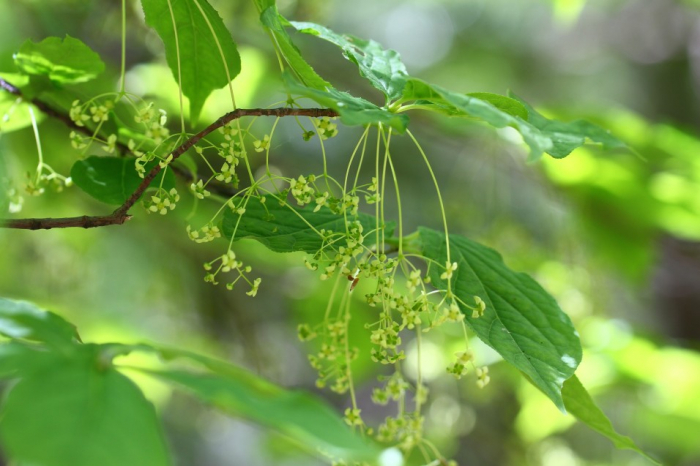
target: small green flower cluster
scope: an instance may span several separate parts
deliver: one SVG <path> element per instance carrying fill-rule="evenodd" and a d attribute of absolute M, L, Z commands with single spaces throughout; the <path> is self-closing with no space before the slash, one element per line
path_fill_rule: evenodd
<path fill-rule="evenodd" d="M 12 185 L 8 180 L 4 179 L 2 185 L 4 187 L 5 195 L 8 205 L 8 213 L 17 213 L 21 211 L 24 203 L 24 199 L 19 190 Z"/>
<path fill-rule="evenodd" d="M 311 365 L 318 373 L 316 384 L 319 388 L 325 387 L 331 382 L 331 390 L 340 394 L 346 393 L 350 388 L 349 364 L 359 355 L 355 347 L 351 350 L 347 346 L 347 323 L 342 317 L 337 320 L 329 321 L 324 325 L 320 325 L 313 329 L 307 324 L 301 324 L 298 328 L 298 336 L 301 341 L 309 341 L 315 339 L 320 333 L 323 341 L 317 354 L 310 354 L 308 358 Z"/>
<path fill-rule="evenodd" d="M 69 111 L 69 117 L 76 125 L 81 127 L 85 126 L 85 122 L 90 121 L 97 123 L 101 123 L 106 122 L 109 118 L 109 113 L 114 107 L 114 101 L 106 99 L 99 103 L 94 100 L 88 101 L 81 105 L 80 100 L 74 100 Z"/>
<path fill-rule="evenodd" d="M 380 388 L 375 388 L 372 393 L 372 399 L 375 404 L 382 405 L 386 405 L 391 400 L 399 402 L 405 395 L 406 391 L 410 386 L 399 372 L 396 372 L 384 380 L 387 382 Z M 380 380 L 385 378 L 380 376 Z"/>
<path fill-rule="evenodd" d="M 191 240 L 197 243 L 203 243 L 212 241 L 217 238 L 221 238 L 221 233 L 219 228 L 211 224 L 207 224 L 197 230 L 193 230 L 189 224 L 186 229 L 188 235 Z"/>
<path fill-rule="evenodd" d="M 179 201 L 180 197 L 176 189 L 173 187 L 169 192 L 162 188 L 159 188 L 154 195 L 151 196 L 150 200 L 144 201 L 144 205 L 148 212 L 158 213 L 162 215 L 166 215 L 170 211 L 174 210 L 178 201 Z"/>
<path fill-rule="evenodd" d="M 320 118 L 312 120 L 321 139 L 324 140 L 335 137 L 338 133 L 337 125 L 332 122 L 331 118 L 325 117 Z"/>
<path fill-rule="evenodd" d="M 248 265 L 244 265 L 242 261 L 238 260 L 235 253 L 231 248 L 226 253 L 216 258 L 210 262 L 204 264 L 204 268 L 207 272 L 203 281 L 217 285 L 217 276 L 222 273 L 235 272 L 239 275 L 230 282 L 226 283 L 226 288 L 231 290 L 240 279 L 247 281 L 251 288 L 246 294 L 253 297 L 257 294 L 261 282 L 261 278 L 257 278 L 252 281 L 246 276 L 252 271 L 252 267 Z M 214 270 L 214 265 L 218 263 L 218 266 Z"/>
<path fill-rule="evenodd" d="M 316 182 L 319 177 L 312 174 L 307 176 L 301 175 L 296 178 L 289 179 L 289 187 L 281 194 L 291 193 L 298 206 L 302 207 L 308 204 L 315 204 L 314 212 L 318 212 L 323 207 L 328 207 L 334 214 L 347 214 L 351 216 L 356 216 L 358 212 L 360 197 L 353 194 L 347 194 L 339 198 L 332 195 L 328 190 L 323 191 L 317 187 Z"/>
<path fill-rule="evenodd" d="M 42 195 L 47 187 L 56 193 L 61 192 L 66 188 L 72 186 L 72 179 L 55 172 L 48 164 L 41 163 L 36 173 L 27 172 L 25 188 L 26 193 L 32 196 L 38 196 Z M 20 210 L 23 201 L 19 193 L 15 195 L 18 202 L 13 203 L 15 206 L 20 205 Z"/>
<path fill-rule="evenodd" d="M 76 131 L 70 131 L 69 136 L 72 148 L 81 149 L 85 152 L 93 142 L 99 142 L 107 153 L 114 153 L 117 142 L 117 134 L 109 134 L 105 139 L 100 139 L 98 135 L 104 123 L 109 120 L 110 114 L 113 110 L 116 102 L 110 98 L 114 94 L 108 94 L 97 98 L 93 99 L 81 104 L 80 100 L 74 100 L 69 111 L 69 117 L 78 127 L 86 127 L 86 122 L 90 122 L 96 124 L 91 136 L 84 136 Z"/>
<path fill-rule="evenodd" d="M 422 437 L 424 417 L 416 413 L 406 413 L 395 417 L 387 417 L 383 423 L 378 427 L 376 437 L 378 441 L 385 443 L 396 443 L 403 450 L 407 452 L 420 445 L 423 439 Z"/>

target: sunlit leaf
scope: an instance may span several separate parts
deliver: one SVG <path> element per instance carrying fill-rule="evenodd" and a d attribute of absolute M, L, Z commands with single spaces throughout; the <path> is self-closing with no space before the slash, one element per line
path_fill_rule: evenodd
<path fill-rule="evenodd" d="M 294 44 L 284 28 L 284 25 L 289 23 L 279 13 L 276 6 L 272 5 L 264 10 L 260 17 L 261 23 L 268 28 L 285 60 L 301 83 L 308 88 L 324 91 L 333 87 L 330 84 L 318 75 L 302 56 L 299 50 Z"/>
<path fill-rule="evenodd" d="M 3 404 L 0 422 L 0 436 L 4 449 L 13 460 L 25 464 L 60 466 L 164 466 L 170 464 L 163 436 L 153 407 L 132 382 L 109 365 L 109 361 L 102 361 L 94 346 L 85 346 L 80 352 L 28 374 L 12 387 Z"/>
<path fill-rule="evenodd" d="M 190 104 L 190 118 L 195 124 L 206 100 L 213 90 L 224 87 L 239 74 L 241 67 L 240 57 L 236 45 L 218 13 L 206 0 L 141 0 L 147 24 L 155 29 L 165 44 L 167 62 L 184 95 L 188 97 Z"/>
<path fill-rule="evenodd" d="M 570 319 L 559 307 L 555 300 L 529 275 L 512 271 L 504 264 L 500 255 L 495 251 L 459 235 L 450 235 L 451 260 L 459 265 L 451 280 L 452 292 L 462 301 L 459 305 L 469 326 L 481 340 L 496 350 L 504 359 L 529 376 L 535 385 L 547 395 L 561 410 L 565 409 L 561 392 L 564 381 L 571 377 L 581 360 L 582 352 L 579 337 Z M 431 266 L 429 275 L 434 286 L 441 290 L 447 290 L 447 280 L 440 278 L 447 260 L 445 234 L 426 228 L 419 228 L 419 237 L 422 254 L 444 267 Z M 472 317 L 472 308 L 475 304 L 474 296 L 480 297 L 486 304 L 485 314 L 477 318 Z"/>
<path fill-rule="evenodd" d="M 349 428 L 338 413 L 324 402 L 304 392 L 280 388 L 249 372 L 221 361 L 179 350 L 158 350 L 166 357 L 185 357 L 199 362 L 212 372 L 176 370 L 163 370 L 140 369 L 144 372 L 181 387 L 198 398 L 224 411 L 236 416 L 240 416 L 278 431 L 296 440 L 309 449 L 345 459 L 375 459 L 379 453 L 379 447 L 363 439 Z"/>
<path fill-rule="evenodd" d="M 625 143 L 610 134 L 610 132 L 594 124 L 584 120 L 577 120 L 570 122 L 562 122 L 548 119 L 540 114 L 524 101 L 511 93 L 511 96 L 521 102 L 527 110 L 529 115 L 527 121 L 539 130 L 551 140 L 553 146 L 545 151 L 556 158 L 562 158 L 567 156 L 575 149 L 581 146 L 588 141 L 601 144 L 605 149 L 614 149 L 627 147 Z"/>
<path fill-rule="evenodd" d="M 276 2 L 276 0 L 254 0 L 254 2 L 259 11 L 261 12 L 270 7 L 275 6 Z"/>
<path fill-rule="evenodd" d="M 58 84 L 71 84 L 85 82 L 94 78 L 104 71 L 105 66 L 98 54 L 93 51 L 81 41 L 66 35 L 63 39 L 56 37 L 49 37 L 38 43 L 28 40 L 22 44 L 19 50 L 14 56 L 15 63 L 20 70 L 28 75 L 48 76 L 51 81 Z"/>
<path fill-rule="evenodd" d="M 138 175 L 134 166 L 134 160 L 121 157 L 104 157 L 93 156 L 77 161 L 71 169 L 71 177 L 75 185 L 94 198 L 102 202 L 109 204 L 121 205 L 133 193 L 143 180 Z M 157 187 L 161 185 L 161 179 L 165 177 L 161 187 L 169 190 L 175 186 L 175 180 L 171 170 L 164 170 L 151 182 L 150 187 Z M 146 171 L 150 170 L 157 162 L 152 162 L 146 165 Z"/>
<path fill-rule="evenodd" d="M 24 99 L 0 89 L 0 133 L 6 133 L 28 127 L 32 124 L 30 109 L 31 107 L 37 122 L 43 121 L 45 115 Z M 0 72 L 0 77 L 6 80 L 16 87 L 20 88 L 29 84 L 29 77 L 24 75 Z"/>
<path fill-rule="evenodd" d="M 349 126 L 381 123 L 392 127 L 401 133 L 405 131 L 408 124 L 408 116 L 393 113 L 366 100 L 332 88 L 328 90 L 318 90 L 303 86 L 294 81 L 290 76 L 286 75 L 285 83 L 292 94 L 308 97 L 324 107 L 330 108 L 338 112 L 343 123 Z"/>
<path fill-rule="evenodd" d="M 474 93 L 469 93 L 466 95 L 489 103 L 498 109 L 512 116 L 515 116 L 527 120 L 529 114 L 527 109 L 524 104 L 513 98 L 497 94 L 481 92 Z"/>
<path fill-rule="evenodd" d="M 0 298 L 0 334 L 11 338 L 32 340 L 41 342 L 58 347 L 71 344 L 78 339 L 75 327 L 61 317 L 51 312 L 43 310 L 31 303 L 24 301 L 17 301 L 4 298 Z"/>
<path fill-rule="evenodd" d="M 616 432 L 611 422 L 603 412 L 595 403 L 576 375 L 574 375 L 564 383 L 562 393 L 564 403 L 568 412 L 592 429 L 609 438 L 617 448 L 634 450 L 656 464 L 660 464 L 639 448 L 631 438 L 620 434 Z"/>
<path fill-rule="evenodd" d="M 275 252 L 284 252 L 303 251 L 313 254 L 332 241 L 332 232 L 344 235 L 346 231 L 345 216 L 333 213 L 326 206 L 315 213 L 313 205 L 300 208 L 287 204 L 281 205 L 275 196 L 266 196 L 264 204 L 254 198 L 249 201 L 245 207 L 245 214 L 241 216 L 230 208 L 225 212 L 222 227 L 222 234 L 230 239 L 235 229 L 235 239 L 254 238 Z M 376 222 L 375 217 L 360 213 L 356 217 L 348 216 L 348 221 L 359 220 L 366 238 L 364 246 L 374 245 L 375 234 L 368 234 L 376 230 Z M 385 234 L 391 234 L 394 224 L 387 224 Z M 331 238 L 326 240 L 320 235 L 321 230 L 325 230 L 324 236 Z"/>
<path fill-rule="evenodd" d="M 396 51 L 383 49 L 380 44 L 371 40 L 367 41 L 350 35 L 337 34 L 324 26 L 308 22 L 292 22 L 291 25 L 301 32 L 317 36 L 336 45 L 342 49 L 345 57 L 357 65 L 362 76 L 369 80 L 374 87 L 384 93 L 388 100 L 394 100 L 401 96 L 408 76 L 405 66 Z"/>
<path fill-rule="evenodd" d="M 404 90 L 403 100 L 415 100 L 416 107 L 436 111 L 450 115 L 458 115 L 462 114 L 479 119 L 496 128 L 512 127 L 519 131 L 525 142 L 530 148 L 530 160 L 536 160 L 545 152 L 557 158 L 565 157 L 573 150 L 589 141 L 603 144 L 607 148 L 626 147 L 624 143 L 594 124 L 580 120 L 568 123 L 547 119 L 538 113 L 528 105 L 511 94 L 512 100 L 518 101 L 526 111 L 528 119 L 524 119 L 522 110 L 514 104 L 506 106 L 504 99 L 496 103 L 492 97 L 486 98 L 484 94 L 460 94 L 411 77 Z M 456 109 L 459 113 L 453 113 L 452 108 Z"/>

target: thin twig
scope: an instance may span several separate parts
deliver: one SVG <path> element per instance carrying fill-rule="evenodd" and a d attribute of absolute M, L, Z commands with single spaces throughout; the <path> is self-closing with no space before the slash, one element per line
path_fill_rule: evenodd
<path fill-rule="evenodd" d="M 128 197 L 126 201 L 111 214 L 103 216 L 88 216 L 64 218 L 24 219 L 0 219 L 0 228 L 28 229 L 32 230 L 43 229 L 78 227 L 89 228 L 118 224 L 122 224 L 131 217 L 127 213 L 148 188 L 150 184 L 162 169 L 160 162 L 154 166 L 145 176 L 143 180 L 134 192 Z M 335 117 L 339 115 L 334 110 L 321 108 L 275 108 L 271 109 L 238 109 L 226 114 L 204 129 L 190 138 L 170 153 L 168 157 L 172 156 L 170 164 L 207 135 L 231 121 L 248 116 L 272 116 L 276 117 L 297 116 L 320 117 Z M 7 82 L 0 79 L 0 87 L 6 88 Z"/>
<path fill-rule="evenodd" d="M 128 215 L 118 216 L 114 214 L 102 216 L 87 216 L 60 218 L 37 218 L 15 219 L 0 219 L 0 228 L 36 230 L 44 229 L 80 227 L 81 228 L 92 228 L 113 225 L 121 225 L 132 217 Z"/>

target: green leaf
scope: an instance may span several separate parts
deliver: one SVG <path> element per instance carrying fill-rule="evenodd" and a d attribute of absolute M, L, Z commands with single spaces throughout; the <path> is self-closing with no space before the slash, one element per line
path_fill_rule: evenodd
<path fill-rule="evenodd" d="M 527 112 L 527 119 L 523 118 L 522 110 L 514 104 L 504 100 L 495 101 L 493 97 L 487 97 L 483 94 L 459 94 L 411 77 L 405 86 L 403 100 L 415 100 L 417 108 L 432 110 L 451 115 L 464 115 L 477 118 L 496 128 L 512 127 L 519 131 L 530 150 L 530 161 L 536 160 L 545 152 L 557 158 L 563 158 L 576 148 L 586 143 L 587 139 L 601 143 L 607 148 L 626 147 L 624 143 L 615 138 L 605 130 L 591 123 L 579 120 L 569 123 L 565 123 L 546 119 L 511 93 L 512 100 L 517 100 Z M 451 109 L 457 109 L 457 114 Z"/>
<path fill-rule="evenodd" d="M 31 126 L 32 122 L 30 112 L 31 107 L 37 123 L 43 120 L 45 115 L 35 107 L 31 105 L 24 99 L 0 89 L 0 133 L 7 133 Z M 29 77 L 25 75 L 1 72 L 0 77 L 6 80 L 16 87 L 21 88 L 29 84 Z"/>
<path fill-rule="evenodd" d="M 313 255 L 321 249 L 325 243 L 319 232 L 324 228 L 327 236 L 331 232 L 346 234 L 346 222 L 344 216 L 333 213 L 329 208 L 323 207 L 317 212 L 313 211 L 314 206 L 307 206 L 303 208 L 297 208 L 285 203 L 281 206 L 278 198 L 272 196 L 265 196 L 265 204 L 254 198 L 247 203 L 245 214 L 240 216 L 230 208 L 226 210 L 222 224 L 222 234 L 230 239 L 235 229 L 235 239 L 254 238 L 273 251 L 282 252 L 304 251 Z M 372 216 L 360 213 L 355 218 L 348 216 L 347 221 L 358 220 L 362 226 L 366 238 L 363 244 L 367 246 L 374 244 L 375 235 L 370 233 L 376 229 L 376 219 Z M 385 235 L 391 235 L 394 226 L 389 223 L 385 228 Z"/>
<path fill-rule="evenodd" d="M 332 109 L 338 112 L 343 123 L 349 126 L 381 123 L 392 127 L 402 134 L 405 130 L 409 121 L 407 115 L 393 113 L 366 100 L 332 88 L 328 90 L 318 90 L 303 86 L 293 80 L 289 75 L 285 74 L 285 82 L 290 92 L 310 98 L 321 105 Z"/>
<path fill-rule="evenodd" d="M 0 298 L 0 334 L 17 339 L 24 339 L 42 342 L 55 347 L 64 347 L 72 344 L 79 338 L 75 327 L 61 317 L 51 312 L 45 311 L 28 302 Z"/>
<path fill-rule="evenodd" d="M 573 150 L 583 145 L 589 140 L 596 143 L 600 143 L 605 149 L 627 148 L 626 144 L 620 140 L 611 135 L 610 132 L 596 125 L 584 120 L 577 120 L 567 123 L 554 120 L 550 120 L 541 115 L 524 101 L 512 93 L 511 96 L 518 100 L 526 108 L 529 115 L 528 122 L 549 138 L 552 142 L 552 146 L 547 152 L 555 158 L 563 158 L 570 154 Z"/>
<path fill-rule="evenodd" d="M 0 344 L 0 378 L 15 378 L 19 376 L 33 372 L 46 366 L 55 364 L 58 360 L 57 353 L 46 351 L 46 347 L 35 345 L 28 345 L 22 342 L 16 340 L 6 343 Z"/>
<path fill-rule="evenodd" d="M 254 0 L 254 2 L 259 11 L 260 12 L 261 12 L 270 7 L 275 6 L 276 2 L 276 0 Z"/>
<path fill-rule="evenodd" d="M 218 13 L 206 0 L 141 0 L 147 24 L 155 29 L 164 42 L 167 62 L 184 95 L 188 97 L 190 105 L 190 119 L 195 125 L 204 104 L 211 91 L 224 87 L 239 74 L 241 67 L 240 57 L 236 45 Z"/>
<path fill-rule="evenodd" d="M 420 95 L 425 95 L 426 97 L 417 100 L 410 105 L 411 109 L 420 109 L 439 113 L 450 116 L 473 118 L 479 118 L 467 113 L 446 102 L 441 96 L 435 93 L 430 93 L 424 94 L 416 92 L 416 82 L 414 79 L 411 83 L 411 92 Z M 515 117 L 519 117 L 524 119 L 528 119 L 528 112 L 524 105 L 512 98 L 496 94 L 488 93 L 470 93 L 466 96 L 485 102 L 489 103 L 502 112 Z"/>
<path fill-rule="evenodd" d="M 154 408 L 131 381 L 101 359 L 93 345 L 84 347 L 72 357 L 44 367 L 22 378 L 10 391 L 3 404 L 0 422 L 0 436 L 5 450 L 13 461 L 30 464 L 60 466 L 164 466 L 170 464 L 167 451 Z"/>
<path fill-rule="evenodd" d="M 404 99 L 409 100 L 428 101 L 454 108 L 466 115 L 480 119 L 492 126 L 499 128 L 511 126 L 518 130 L 531 149 L 531 159 L 536 159 L 544 152 L 550 150 L 553 146 L 552 141 L 533 126 L 521 118 L 501 110 L 489 102 L 472 96 L 452 92 L 440 87 L 412 78 L 407 84 L 404 94 Z"/>
<path fill-rule="evenodd" d="M 469 93 L 466 95 L 489 103 L 498 109 L 512 116 L 521 118 L 527 121 L 529 113 L 524 104 L 513 98 L 497 94 L 481 92 Z"/>
<path fill-rule="evenodd" d="M 134 167 L 134 159 L 130 159 L 118 157 L 106 157 L 93 156 L 77 161 L 71 169 L 71 178 L 78 187 L 97 200 L 108 204 L 121 205 L 133 193 L 143 180 L 138 175 Z M 151 182 L 150 187 L 157 188 L 161 183 L 161 179 L 165 177 L 162 185 L 164 189 L 169 190 L 175 186 L 175 180 L 171 170 L 164 170 Z M 158 162 L 152 162 L 146 165 L 147 172 Z"/>
<path fill-rule="evenodd" d="M 140 369 L 139 370 L 180 386 L 198 398 L 226 412 L 272 428 L 298 441 L 312 450 L 317 450 L 344 459 L 366 460 L 378 457 L 379 451 L 377 446 L 366 441 L 349 428 L 335 410 L 322 401 L 305 392 L 285 390 L 266 381 L 249 372 L 221 361 L 179 350 L 157 350 L 163 355 L 169 357 L 186 357 L 201 363 L 214 373 L 193 372 L 181 370 L 162 370 Z M 142 350 L 147 349 L 142 346 L 133 348 Z"/>
<path fill-rule="evenodd" d="M 474 305 L 474 296 L 480 297 L 486 304 L 485 314 L 478 318 L 472 318 L 472 310 L 460 302 L 459 306 L 465 315 L 465 321 L 480 339 L 493 348 L 507 361 L 529 376 L 535 385 L 547 395 L 560 410 L 566 410 L 561 392 L 563 383 L 572 376 L 581 360 L 582 351 L 578 335 L 570 319 L 559 307 L 555 300 L 529 275 L 512 271 L 504 264 L 500 255 L 495 251 L 461 236 L 450 235 L 451 260 L 459 265 L 451 280 L 452 291 L 460 300 L 469 305 Z M 443 290 L 447 289 L 447 281 L 441 278 L 447 260 L 445 234 L 426 228 L 418 228 L 420 247 L 424 256 L 441 266 L 431 265 L 429 275 L 435 288 Z"/>
<path fill-rule="evenodd" d="M 301 32 L 313 35 L 332 43 L 341 48 L 345 57 L 357 65 L 362 76 L 369 80 L 372 85 L 386 96 L 389 101 L 400 97 L 409 75 L 397 51 L 383 49 L 380 44 L 372 40 L 367 41 L 353 36 L 338 34 L 323 26 L 308 22 L 290 22 L 291 25 Z"/>
<path fill-rule="evenodd" d="M 595 403 L 576 375 L 574 375 L 564 383 L 562 393 L 564 403 L 568 412 L 592 429 L 610 439 L 618 449 L 630 449 L 637 452 L 656 464 L 661 464 L 641 450 L 631 438 L 620 434 L 616 432 L 610 421 L 599 407 Z"/>
<path fill-rule="evenodd" d="M 324 91 L 327 89 L 333 89 L 331 85 L 317 74 L 309 64 L 303 58 L 299 50 L 293 43 L 284 28 L 284 24 L 290 24 L 279 13 L 275 4 L 265 9 L 260 16 L 261 23 L 268 28 L 285 60 L 299 80 L 308 88 Z"/>
<path fill-rule="evenodd" d="M 15 65 L 23 72 L 30 75 L 47 76 L 55 84 L 71 84 L 85 82 L 94 78 L 104 71 L 105 65 L 97 54 L 81 41 L 66 35 L 63 39 L 56 37 L 48 37 L 37 44 L 28 39 L 14 56 Z"/>

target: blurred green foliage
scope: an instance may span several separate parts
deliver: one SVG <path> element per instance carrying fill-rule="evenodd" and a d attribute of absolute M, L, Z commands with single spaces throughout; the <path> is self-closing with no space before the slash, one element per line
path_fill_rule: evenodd
<path fill-rule="evenodd" d="M 700 295 L 700 153 L 698 95 L 700 88 L 697 1 L 499 0 L 385 2 L 293 0 L 278 3 L 285 17 L 318 22 L 399 50 L 412 75 L 458 91 L 515 92 L 564 122 L 583 116 L 605 127 L 635 150 L 608 152 L 586 147 L 564 159 L 525 164 L 526 154 L 516 135 L 431 117 L 413 117 L 423 128 L 415 131 L 432 159 L 446 199 L 451 231 L 469 235 L 499 250 L 511 268 L 529 271 L 552 293 L 580 331 L 585 351 L 579 376 L 618 428 L 667 465 L 692 466 L 700 462 L 700 355 Z M 296 341 L 296 324 L 314 321 L 323 313 L 331 290 L 301 266 L 300 256 L 273 254 L 248 240 L 240 255 L 262 273 L 271 290 L 252 301 L 240 290 L 228 291 L 201 282 L 201 264 L 217 254 L 214 244 L 193 248 L 183 228 L 193 202 L 185 200 L 172 217 L 140 215 L 125 226 L 93 230 L 33 232 L 0 230 L 0 290 L 3 296 L 33 300 L 77 323 L 86 342 L 153 340 L 231 359 L 284 386 L 313 388 L 305 347 Z M 504 363 L 493 367 L 489 389 L 480 391 L 472 383 L 455 381 L 444 371 L 461 336 L 442 329 L 425 337 L 423 353 L 432 395 L 425 417 L 435 445 L 464 465 L 639 465 L 648 463 L 574 423 Z M 28 37 L 36 42 L 49 35 L 79 37 L 103 56 L 107 69 L 96 81 L 68 89 L 81 98 L 114 88 L 119 67 L 120 11 L 118 2 L 60 0 L 11 2 L 0 0 L 0 75 L 14 72 L 12 56 Z M 193 404 L 167 388 L 133 377 L 165 416 L 167 434 L 182 464 L 310 464 L 283 440 Z M 265 106 L 285 98 L 282 85 L 270 72 L 276 65 L 271 47 L 257 27 L 257 9 L 252 2 L 212 2 L 239 45 L 243 70 L 233 85 L 241 106 Z M 177 86 L 165 63 L 163 46 L 144 24 L 136 1 L 128 5 L 127 86 L 134 92 L 150 96 L 172 115 L 178 114 Z M 406 227 L 439 226 L 434 197 L 427 189 L 420 161 L 403 138 L 395 141 L 406 162 L 399 165 Z M 298 34 L 293 37 L 315 69 L 342 89 L 377 101 L 377 91 L 359 85 L 349 64 L 329 45 Z M 27 171 L 36 166 L 36 146 L 31 128 L 0 136 L 0 175 L 21 191 Z M 284 149 L 273 148 L 272 162 L 281 173 L 295 173 L 317 165 L 321 157 L 316 146 L 304 145 L 293 122 L 281 122 L 278 129 Z M 25 198 L 22 215 L 41 217 L 103 212 L 99 204 L 73 188 L 59 195 Z M 75 159 L 65 127 L 48 118 L 39 124 L 45 156 L 56 170 L 66 175 Z M 343 168 L 359 130 L 343 127 L 337 139 L 328 142 L 329 170 L 337 172 Z M 368 408 L 376 366 L 357 360 L 359 395 Z M 205 104 L 200 121 L 205 124 L 227 111 L 226 91 L 216 91 Z M 474 342 L 480 364 L 494 364 L 499 356 Z M 356 338 L 361 351 L 369 352 L 367 337 Z M 362 324 L 353 320 L 351 334 L 363 335 Z M 194 218 L 209 218 L 205 202 Z M 357 299 L 358 314 L 373 312 Z M 389 414 L 373 407 L 377 421 Z M 342 410 L 345 399 L 329 397 Z"/>

